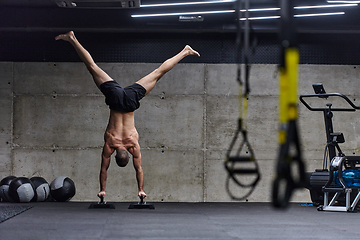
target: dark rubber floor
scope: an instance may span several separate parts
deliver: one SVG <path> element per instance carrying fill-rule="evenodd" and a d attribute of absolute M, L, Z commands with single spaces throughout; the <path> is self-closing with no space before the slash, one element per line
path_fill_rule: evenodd
<path fill-rule="evenodd" d="M 315 207 L 293 204 L 286 210 L 276 210 L 268 203 L 154 203 L 156 210 L 142 209 L 128 210 L 129 203 L 114 203 L 116 209 L 88 209 L 90 203 L 82 202 L 70 202 L 66 203 L 46 202 L 44 203 L 36 203 L 20 204 L 35 206 L 30 209 L 18 215 L 0 223 L 0 240 L 50 239 L 54 240 L 59 239 L 63 240 L 104 239 L 144 239 L 148 240 L 175 239 L 233 240 L 238 239 L 340 239 L 360 239 L 360 213 L 335 212 L 318 212 Z M 8 203 L 0 203 L 0 206 L 9 205 Z"/>

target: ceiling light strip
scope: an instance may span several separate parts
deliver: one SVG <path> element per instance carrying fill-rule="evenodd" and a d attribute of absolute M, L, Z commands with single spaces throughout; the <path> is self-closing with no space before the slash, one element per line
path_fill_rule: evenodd
<path fill-rule="evenodd" d="M 341 1 L 331 0 L 326 1 L 329 3 L 350 3 L 359 4 L 360 2 L 360 1 Z"/>
<path fill-rule="evenodd" d="M 257 20 L 272 19 L 277 19 L 281 17 L 279 16 L 266 16 L 262 17 L 250 17 L 249 20 Z M 243 21 L 247 19 L 246 18 L 242 18 L 239 20 Z"/>
<path fill-rule="evenodd" d="M 293 16 L 295 17 L 310 17 L 325 16 L 338 15 L 342 15 L 346 13 L 344 12 L 335 12 L 331 13 L 327 13 L 309 14 L 299 14 Z M 266 16 L 262 17 L 250 17 L 249 20 L 257 20 L 274 19 L 278 19 L 282 17 L 280 16 Z M 247 19 L 246 18 L 242 18 L 239 20 L 243 21 Z"/>
<path fill-rule="evenodd" d="M 233 13 L 236 11 L 234 10 L 224 10 L 222 11 L 212 11 L 194 12 L 189 12 L 175 13 L 171 13 L 153 14 L 146 14 L 136 15 L 132 15 L 130 16 L 135 18 L 138 17 L 150 17 L 167 16 L 171 16 L 188 15 L 194 15 L 207 14 L 211 14 L 228 13 Z"/>
<path fill-rule="evenodd" d="M 305 6 L 297 6 L 293 8 L 298 10 L 301 9 L 311 9 L 324 8 L 328 8 L 345 7 L 354 7 L 359 5 L 357 4 L 334 4 L 330 5 L 323 5 Z M 277 11 L 281 9 L 279 8 L 259 8 L 257 9 L 249 9 L 249 12 L 268 11 Z M 246 12 L 246 10 L 244 9 L 239 10 L 242 12 Z"/>
<path fill-rule="evenodd" d="M 156 4 L 152 4 L 140 5 L 141 8 L 146 7 L 158 7 L 171 6 L 175 6 L 192 5 L 209 4 L 225 3 L 234 2 L 237 0 L 219 0 L 217 1 L 212 1 L 194 2 L 190 2 L 176 3 L 172 3 Z"/>
<path fill-rule="evenodd" d="M 212 1 L 192 2 L 167 3 L 159 4 L 149 4 L 141 5 L 139 6 L 143 8 L 150 7 L 154 7 L 175 6 L 197 5 L 211 4 L 226 3 L 234 2 L 237 0 L 216 0 Z M 342 4 L 323 5 L 309 6 L 299 6 L 293 8 L 295 9 L 301 9 L 322 8 L 343 7 L 357 6 L 357 5 L 360 1 L 341 1 L 329 0 L 326 2 L 331 3 L 344 3 Z M 263 11 L 274 10 L 278 10 L 281 8 L 262 8 L 260 9 L 251 9 L 248 11 Z M 244 11 L 246 10 L 242 10 L 240 11 Z"/>
<path fill-rule="evenodd" d="M 132 15 L 130 16 L 136 18 L 143 17 L 151 17 L 168 16 L 172 16 L 191 15 L 210 14 L 223 13 L 235 12 L 235 10 L 230 10 L 226 11 L 218 11 L 198 12 L 191 12 L 177 13 L 157 14 L 150 14 L 136 15 Z M 306 17 L 323 16 L 338 15 L 342 15 L 346 13 L 344 12 L 334 12 L 330 13 L 326 13 L 306 14 L 299 14 L 293 16 L 295 17 Z M 280 16 L 266 16 L 262 17 L 250 17 L 249 20 L 254 20 L 269 19 L 273 19 L 280 18 Z M 246 18 L 242 18 L 239 20 L 246 20 Z"/>
<path fill-rule="evenodd" d="M 233 13 L 236 11 L 234 10 L 223 10 L 219 11 L 211 11 L 193 12 L 189 12 L 171 13 L 151 14 L 130 15 L 134 18 L 139 17 L 148 17 L 169 16 L 187 15 L 206 14 L 212 14 L 229 13 Z M 309 9 L 324 8 L 345 7 L 351 7 L 358 6 L 358 4 L 334 4 L 330 5 L 325 5 L 305 6 L 299 6 L 293 8 L 295 9 Z M 260 8 L 258 9 L 249 9 L 249 12 L 268 11 L 277 11 L 281 9 L 279 8 Z M 195 2 L 191 3 L 172 3 L 175 4 L 191 4 L 200 3 L 198 2 Z M 212 3 L 219 2 L 226 2 L 224 1 L 211 1 Z M 242 8 L 241 12 L 245 12 L 247 10 L 243 9 Z M 230 1 L 235 1 L 233 0 L 227 0 Z M 205 2 L 200 2 L 203 3 L 207 3 Z M 165 4 L 160 4 L 163 5 L 167 5 Z M 260 16 L 259 19 L 261 18 Z"/>
<path fill-rule="evenodd" d="M 311 9 L 322 8 L 326 8 L 343 7 L 351 7 L 358 6 L 358 4 L 333 4 L 331 5 L 323 5 L 307 6 L 297 6 L 293 8 L 296 9 Z"/>
<path fill-rule="evenodd" d="M 249 9 L 249 12 L 253 12 L 264 11 L 277 11 L 281 9 L 282 8 L 261 8 L 257 9 Z M 240 12 L 246 12 L 246 9 L 241 9 Z"/>
<path fill-rule="evenodd" d="M 343 15 L 346 13 L 344 12 L 334 12 L 332 13 L 326 13 L 310 14 L 302 14 L 294 15 L 294 17 L 309 17 L 320 16 L 324 16 L 339 15 Z"/>

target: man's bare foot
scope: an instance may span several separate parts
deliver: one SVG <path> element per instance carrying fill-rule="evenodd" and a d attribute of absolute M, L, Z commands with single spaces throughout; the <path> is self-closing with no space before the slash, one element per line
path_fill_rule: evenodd
<path fill-rule="evenodd" d="M 75 32 L 71 31 L 65 34 L 61 34 L 55 37 L 55 40 L 59 40 L 70 41 L 74 39 L 75 37 L 74 33 Z"/>
<path fill-rule="evenodd" d="M 198 55 L 196 56 L 200 57 L 200 54 L 196 51 L 192 49 L 189 45 L 186 45 L 184 49 L 185 52 L 186 50 L 187 55 Z"/>

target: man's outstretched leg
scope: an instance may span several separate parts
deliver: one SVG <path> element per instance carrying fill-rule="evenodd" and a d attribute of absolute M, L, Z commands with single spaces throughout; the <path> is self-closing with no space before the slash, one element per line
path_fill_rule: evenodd
<path fill-rule="evenodd" d="M 195 51 L 188 45 L 186 45 L 184 49 L 179 53 L 173 57 L 165 61 L 160 67 L 156 69 L 152 72 L 138 81 L 136 82 L 145 88 L 146 90 L 146 94 L 148 94 L 154 87 L 156 83 L 161 77 L 175 66 L 181 60 L 185 57 L 189 55 L 195 55 L 199 57 L 200 57 L 200 54 L 196 51 Z"/>
<path fill-rule="evenodd" d="M 99 68 L 92 58 L 90 54 L 79 42 L 76 38 L 73 32 L 74 31 L 67 32 L 69 33 L 59 35 L 54 39 L 57 40 L 62 40 L 70 42 L 75 49 L 79 56 L 86 66 L 89 71 L 93 77 L 94 81 L 99 89 L 101 84 L 107 81 L 111 81 L 113 79 L 107 75 L 103 70 Z"/>

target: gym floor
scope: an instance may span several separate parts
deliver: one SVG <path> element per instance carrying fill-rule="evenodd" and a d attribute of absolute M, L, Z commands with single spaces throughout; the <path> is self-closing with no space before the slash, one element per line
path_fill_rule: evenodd
<path fill-rule="evenodd" d="M 156 210 L 144 209 L 128 209 L 129 203 L 114 203 L 115 209 L 88 209 L 90 203 L 84 202 L 44 202 L 40 203 L 27 203 L 18 205 L 33 206 L 32 208 L 18 215 L 0 223 L 0 240 L 23 240 L 32 239 L 36 240 L 49 239 L 55 240 L 60 239 L 72 240 L 81 239 L 155 239 L 204 239 L 208 240 L 265 239 L 359 239 L 360 233 L 358 229 L 360 216 L 358 213 L 335 212 L 318 212 L 315 207 L 292 203 L 287 210 L 276 210 L 268 203 L 154 203 Z M 15 203 L 0 203 L 0 206 L 7 206 Z"/>

